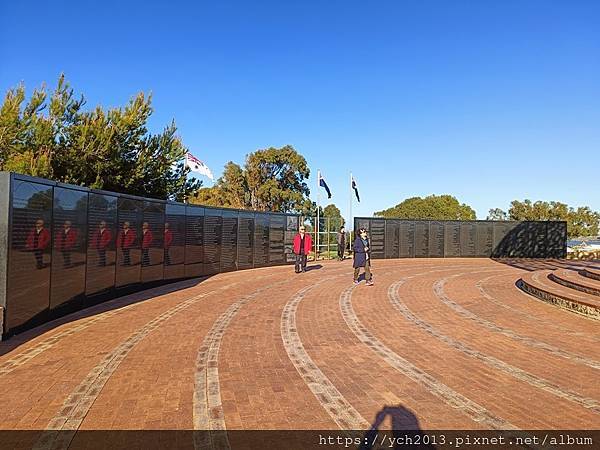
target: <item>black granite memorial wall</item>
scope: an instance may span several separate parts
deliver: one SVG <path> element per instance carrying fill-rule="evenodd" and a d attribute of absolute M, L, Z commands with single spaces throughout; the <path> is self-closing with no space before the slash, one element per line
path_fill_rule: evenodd
<path fill-rule="evenodd" d="M 4 308 L 3 335 L 10 335 L 78 308 L 170 280 L 209 275 L 227 271 L 280 264 L 292 261 L 292 240 L 298 229 L 299 219 L 298 215 L 246 211 L 189 205 L 89 189 L 0 171 L 0 181 L 10 188 L 0 191 L 0 211 L 4 211 L 6 220 L 0 220 L 0 245 L 7 250 L 0 255 L 6 255 L 0 266 L 0 306 Z"/>
<path fill-rule="evenodd" d="M 364 228 L 369 230 L 373 258 L 448 257 L 538 258 L 566 258 L 566 222 L 556 221 L 531 221 L 523 222 L 501 221 L 443 221 L 388 219 L 357 217 L 353 219 L 355 229 Z"/>

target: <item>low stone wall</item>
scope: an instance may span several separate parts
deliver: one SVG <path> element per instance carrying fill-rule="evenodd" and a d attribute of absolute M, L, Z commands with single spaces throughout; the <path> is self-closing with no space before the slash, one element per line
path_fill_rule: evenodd
<path fill-rule="evenodd" d="M 519 280 L 516 285 L 525 292 L 541 300 L 555 305 L 559 307 L 585 316 L 592 319 L 600 320 L 600 309 L 587 305 L 575 302 L 561 296 L 539 289 L 528 284 L 522 280 Z"/>

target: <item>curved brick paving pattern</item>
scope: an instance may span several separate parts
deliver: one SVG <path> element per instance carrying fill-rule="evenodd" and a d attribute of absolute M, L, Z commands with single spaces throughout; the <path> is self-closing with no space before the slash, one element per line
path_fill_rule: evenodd
<path fill-rule="evenodd" d="M 600 388 L 595 381 L 600 364 L 599 323 L 544 303 L 519 291 L 514 283 L 534 265 L 560 267 L 562 262 L 513 262 L 509 265 L 485 259 L 375 260 L 375 286 L 351 285 L 351 263 L 330 262 L 301 275 L 294 275 L 292 267 L 277 267 L 222 274 L 203 280 L 188 281 L 129 296 L 78 313 L 0 344 L 0 381 L 4 384 L 0 424 L 3 429 L 75 430 L 80 429 L 316 429 L 367 428 L 383 406 L 401 404 L 413 411 L 424 428 L 599 428 Z M 37 441 L 37 448 L 66 448 L 74 435 L 63 432 L 59 435 L 46 434 Z M 213 445 L 207 434 L 209 441 L 195 442 L 197 446 Z"/>

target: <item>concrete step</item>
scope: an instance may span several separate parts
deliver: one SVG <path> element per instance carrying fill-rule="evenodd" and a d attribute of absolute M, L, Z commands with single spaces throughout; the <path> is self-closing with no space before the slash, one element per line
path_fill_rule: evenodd
<path fill-rule="evenodd" d="M 550 273 L 549 279 L 566 287 L 593 295 L 600 296 L 600 280 L 596 280 L 592 278 L 585 277 L 578 271 L 566 269 L 557 269 Z"/>
<path fill-rule="evenodd" d="M 590 267 L 586 267 L 581 271 L 582 275 L 588 278 L 594 279 L 596 280 L 600 280 L 600 269 Z"/>
<path fill-rule="evenodd" d="M 591 294 L 567 287 L 552 280 L 550 277 L 552 270 L 539 270 L 524 274 L 517 283 L 518 287 L 529 294 L 543 301 L 554 304 L 562 308 L 585 316 L 596 320 L 600 320 L 600 298 L 596 295 Z"/>

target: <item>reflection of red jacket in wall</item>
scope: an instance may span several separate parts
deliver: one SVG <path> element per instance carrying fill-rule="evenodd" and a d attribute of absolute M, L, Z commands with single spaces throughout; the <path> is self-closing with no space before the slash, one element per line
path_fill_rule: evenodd
<path fill-rule="evenodd" d="M 92 248 L 99 249 L 106 249 L 109 245 L 112 238 L 111 230 L 104 228 L 106 229 L 101 230 L 101 229 L 97 230 L 92 239 Z"/>
<path fill-rule="evenodd" d="M 54 244 L 56 249 L 61 250 L 71 250 L 75 247 L 77 236 L 77 232 L 74 228 L 70 228 L 65 231 L 64 229 L 57 232 L 55 236 L 55 242 Z"/>
<path fill-rule="evenodd" d="M 170 248 L 171 244 L 173 240 L 173 234 L 171 230 L 167 229 L 166 229 L 164 233 L 164 248 L 166 249 Z"/>
<path fill-rule="evenodd" d="M 26 250 L 43 250 L 47 247 L 50 242 L 50 234 L 48 230 L 43 227 L 39 232 L 34 228 L 29 234 L 26 241 Z M 38 236 L 37 243 L 35 241 L 36 232 Z"/>
<path fill-rule="evenodd" d="M 130 248 L 134 246 L 136 236 L 134 230 L 130 229 L 129 229 L 126 234 L 122 229 L 119 233 L 117 241 L 117 247 L 120 248 Z"/>
<path fill-rule="evenodd" d="M 143 233 L 142 246 L 142 248 L 146 249 L 149 248 L 153 240 L 153 236 L 151 231 L 147 229 L 145 233 Z"/>

